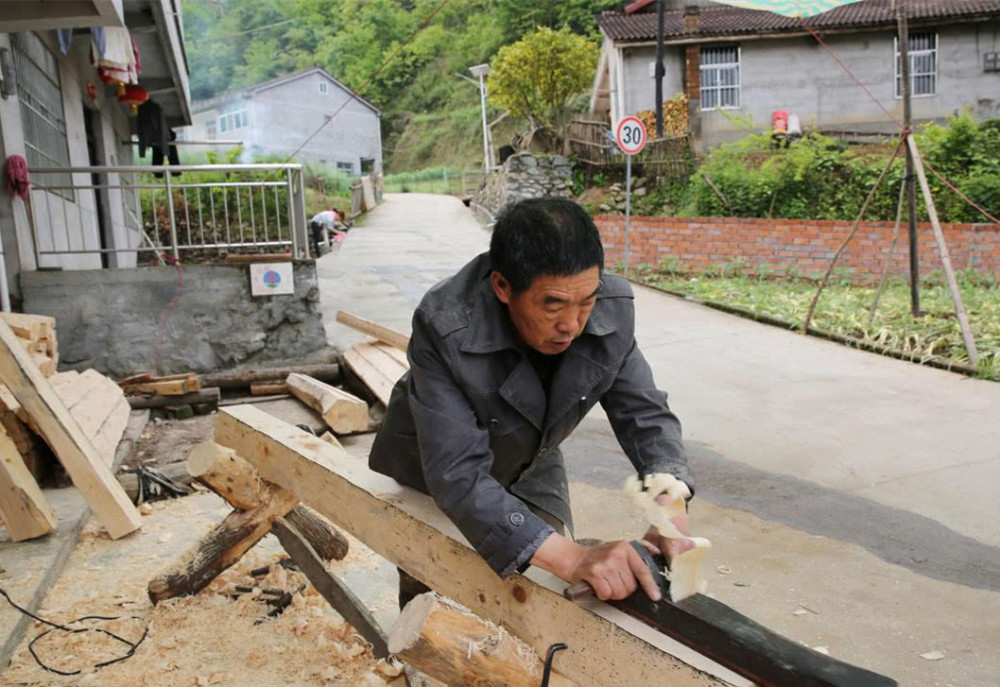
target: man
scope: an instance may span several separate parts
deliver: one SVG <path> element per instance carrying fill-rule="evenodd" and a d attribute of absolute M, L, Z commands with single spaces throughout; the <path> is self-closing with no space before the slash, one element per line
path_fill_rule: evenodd
<path fill-rule="evenodd" d="M 598 230 L 587 212 L 570 201 L 547 198 L 522 201 L 505 209 L 496 221 L 489 253 L 481 255 L 427 293 L 416 310 L 408 355 L 411 368 L 393 390 L 384 424 L 375 440 L 370 457 L 371 468 L 430 495 L 490 566 L 503 577 L 535 564 L 569 582 L 587 581 L 601 599 L 624 599 L 640 585 L 655 601 L 660 597 L 652 576 L 630 545 L 624 540 L 585 548 L 563 534 L 572 527 L 567 478 L 559 445 L 599 401 L 624 451 L 640 474 L 669 473 L 691 486 L 678 420 L 668 408 L 665 394 L 655 388 L 650 369 L 635 343 L 633 295 L 626 280 L 602 273 L 604 258 Z M 652 527 L 645 537 L 651 547 L 675 556 L 691 546 L 685 539 L 667 540 Z M 426 588 L 401 571 L 400 605 Z M 679 530 L 688 532 L 687 514 L 673 519 Z"/>
<path fill-rule="evenodd" d="M 314 250 L 317 256 L 321 254 L 321 245 L 329 246 L 329 236 L 338 237 L 337 240 L 342 240 L 345 228 L 343 222 L 344 214 L 335 207 L 328 210 L 322 211 L 313 216 L 310 221 Z"/>

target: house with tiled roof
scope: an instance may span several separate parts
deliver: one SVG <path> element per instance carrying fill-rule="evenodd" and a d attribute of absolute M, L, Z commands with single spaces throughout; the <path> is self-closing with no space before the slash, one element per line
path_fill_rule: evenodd
<path fill-rule="evenodd" d="M 744 136 L 749 127 L 759 131 L 769 129 L 775 110 L 797 115 L 805 129 L 848 132 L 896 132 L 902 111 L 895 3 L 891 0 L 861 0 L 814 17 L 807 21 L 715 3 L 670 0 L 664 23 L 665 49 L 663 94 L 668 99 L 679 92 L 688 95 L 692 130 L 703 148 Z M 965 107 L 984 119 L 1000 117 L 1000 0 L 907 0 L 914 121 L 942 120 Z M 637 0 L 620 11 L 605 13 L 597 19 L 603 36 L 602 52 L 591 97 L 591 113 L 614 122 L 626 115 L 654 108 L 657 17 L 655 0 Z"/>

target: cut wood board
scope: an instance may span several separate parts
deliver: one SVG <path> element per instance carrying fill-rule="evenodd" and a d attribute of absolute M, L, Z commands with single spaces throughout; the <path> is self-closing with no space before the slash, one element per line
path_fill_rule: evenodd
<path fill-rule="evenodd" d="M 15 542 L 35 538 L 51 532 L 57 524 L 56 516 L 41 491 L 26 465 L 13 441 L 0 426 L 0 511 L 11 538 Z"/>
<path fill-rule="evenodd" d="M 358 331 L 362 332 L 378 340 L 389 344 L 404 351 L 408 349 L 409 337 L 402 333 L 374 322 L 344 311 L 338 311 L 336 315 L 336 321 Z"/>
<path fill-rule="evenodd" d="M 289 391 L 304 403 L 321 415 L 328 426 L 336 433 L 343 434 L 368 430 L 368 408 L 367 403 L 345 391 L 301 374 L 290 374 L 286 380 Z"/>
<path fill-rule="evenodd" d="M 396 383 L 409 368 L 405 354 L 390 344 L 376 341 L 366 341 L 354 345 L 344 353 L 344 361 L 384 405 L 388 405 L 392 390 Z"/>
<path fill-rule="evenodd" d="M 83 431 L 110 467 L 116 451 L 128 423 L 131 409 L 123 391 L 114 381 L 90 368 L 82 373 L 71 371 L 55 374 L 49 381 Z"/>
<path fill-rule="evenodd" d="M 101 524 L 105 526 L 112 538 L 119 538 L 139 528 L 141 524 L 141 517 L 90 440 L 86 436 L 50 384 L 33 365 L 26 354 L 17 343 L 15 336 L 5 321 L 0 321 L 0 381 L 6 385 L 22 407 L 34 421 Z"/>
<path fill-rule="evenodd" d="M 720 671 L 742 686 L 748 683 L 709 661 L 701 660 L 700 670 L 665 652 L 663 646 L 677 647 L 677 643 L 619 612 L 620 622 L 612 623 L 590 610 L 563 598 L 558 587 L 556 592 L 518 574 L 502 581 L 466 542 L 428 496 L 401 486 L 390 478 L 371 472 L 365 465 L 327 443 L 250 406 L 236 406 L 220 410 L 215 430 L 215 441 L 233 449 L 256 467 L 263 478 L 281 485 L 393 563 L 484 618 L 503 625 L 543 655 L 551 644 L 564 641 L 571 648 L 558 654 L 557 665 L 565 677 L 593 687 L 618 687 L 622 685 L 663 684 L 667 675 L 671 687 L 718 685 L 726 683 L 703 670 Z"/>

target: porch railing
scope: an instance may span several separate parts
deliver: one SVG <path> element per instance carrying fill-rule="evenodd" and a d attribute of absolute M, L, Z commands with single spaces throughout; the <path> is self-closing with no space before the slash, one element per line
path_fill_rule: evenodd
<path fill-rule="evenodd" d="M 89 167 L 39 167 L 30 169 L 31 187 L 32 232 L 37 263 L 43 268 L 70 256 L 93 255 L 134 255 L 138 264 L 171 256 L 176 259 L 232 253 L 289 251 L 294 258 L 310 257 L 302 165 L 297 164 L 250 164 L 242 165 L 185 165 L 169 167 L 113 166 Z"/>

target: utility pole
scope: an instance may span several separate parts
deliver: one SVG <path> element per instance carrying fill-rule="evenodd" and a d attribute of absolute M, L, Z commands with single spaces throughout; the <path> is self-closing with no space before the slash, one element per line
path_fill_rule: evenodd
<path fill-rule="evenodd" d="M 490 64 L 480 64 L 468 69 L 473 75 L 478 77 L 481 100 L 481 107 L 484 151 L 484 173 L 488 174 L 492 165 L 492 156 L 490 134 L 487 119 L 486 104 L 487 106 L 485 78 L 490 72 Z"/>
<path fill-rule="evenodd" d="M 908 222 L 910 269 L 911 312 L 914 317 L 920 317 L 919 286 L 919 259 L 917 225 L 916 181 L 913 153 L 907 145 L 906 154 L 906 173 L 904 181 L 906 185 L 908 208 Z M 909 50 L 909 41 L 907 12 L 904 0 L 897 0 L 898 34 L 901 84 L 904 114 L 904 130 L 907 136 L 912 136 L 912 107 Z"/>
<path fill-rule="evenodd" d="M 657 0 L 657 39 L 656 62 L 654 70 L 655 78 L 655 115 L 656 135 L 657 139 L 663 139 L 663 81 L 665 73 L 664 62 L 664 0 Z"/>

